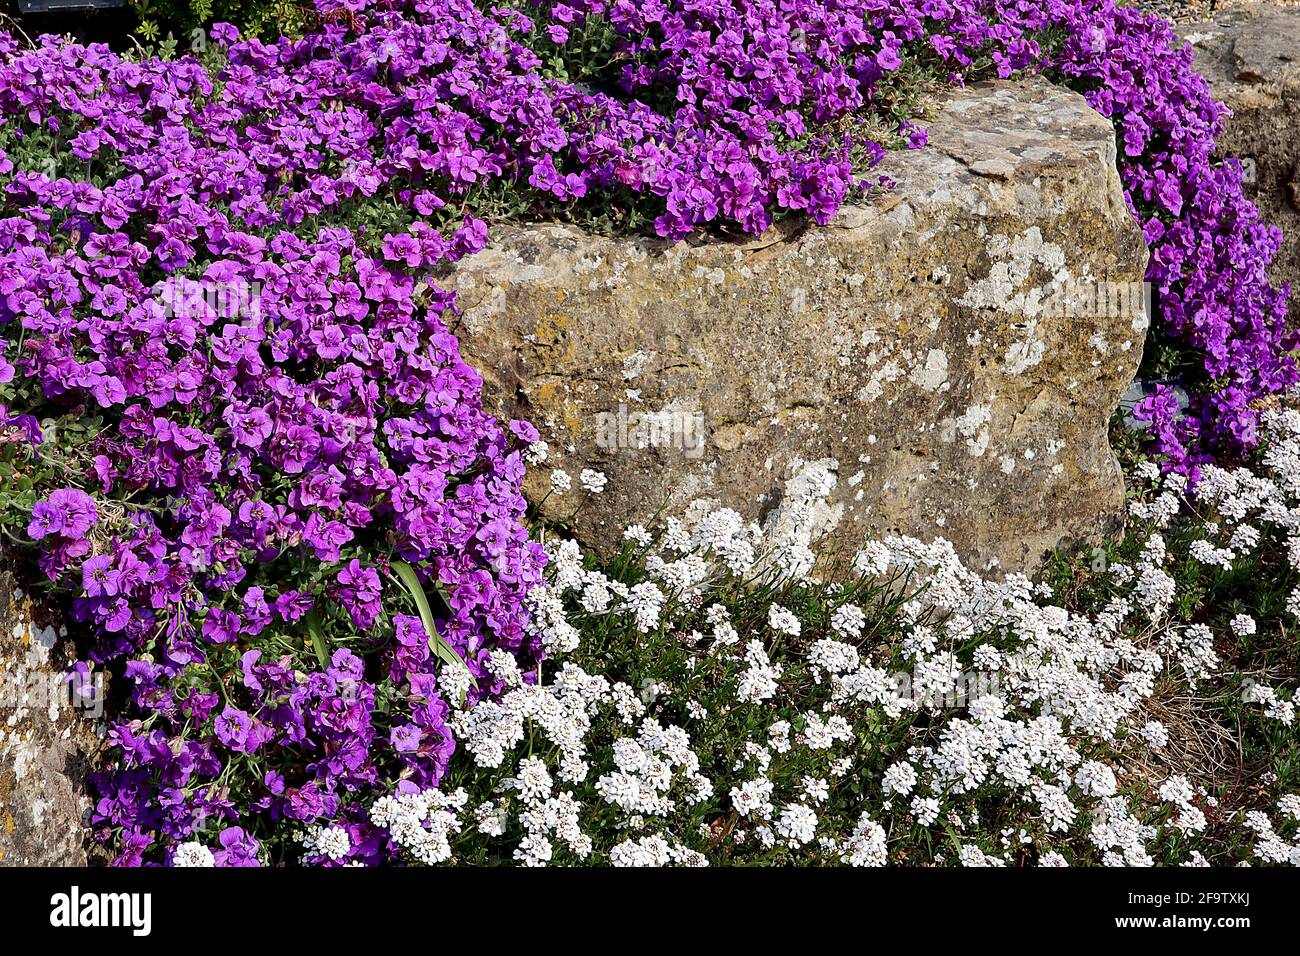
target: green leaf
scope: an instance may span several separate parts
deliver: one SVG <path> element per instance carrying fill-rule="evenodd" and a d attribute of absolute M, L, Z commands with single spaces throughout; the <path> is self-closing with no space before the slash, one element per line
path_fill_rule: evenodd
<path fill-rule="evenodd" d="M 328 669 L 330 662 L 330 658 L 321 626 L 319 611 L 314 609 L 307 614 L 305 619 L 309 637 L 319 663 L 322 669 Z"/>
<path fill-rule="evenodd" d="M 477 689 L 478 685 L 467 665 L 454 648 L 443 639 L 437 631 L 428 598 L 415 570 L 409 563 L 400 560 L 390 563 L 394 574 L 411 595 L 416 605 L 423 626 L 428 637 L 429 647 L 436 657 L 449 665 L 464 668 L 472 686 Z"/>

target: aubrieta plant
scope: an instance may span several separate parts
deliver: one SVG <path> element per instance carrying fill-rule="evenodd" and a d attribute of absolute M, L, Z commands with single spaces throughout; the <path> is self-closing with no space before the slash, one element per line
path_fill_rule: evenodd
<path fill-rule="evenodd" d="M 934 84 L 1039 69 L 1073 84 L 1118 125 L 1125 187 L 1149 243 L 1165 333 L 1203 361 L 1205 387 L 1188 416 L 1162 391 L 1142 406 L 1169 467 L 1193 477 L 1208 460 L 1238 455 L 1256 443 L 1256 401 L 1296 381 L 1285 296 L 1264 274 L 1280 239 L 1242 196 L 1238 167 L 1210 162 L 1222 113 L 1167 23 L 1102 0 L 1023 3 L 964 0 L 476 4 L 467 0 L 318 0 L 319 24 L 304 36 L 263 43 L 218 24 L 203 58 L 131 58 L 45 36 L 34 49 L 0 32 L 0 290 L 3 516 L 92 638 L 89 662 L 119 669 L 129 687 L 129 710 L 110 732 L 117 763 L 97 778 L 96 828 L 124 865 L 193 858 L 231 865 L 286 860 L 286 833 L 308 827 L 325 857 L 372 863 L 401 858 L 406 845 L 372 817 L 378 794 L 437 791 L 457 745 L 451 710 L 496 701 L 509 686 L 535 684 L 544 649 L 534 601 L 547 559 L 524 525 L 524 450 L 539 437 L 526 422 L 499 423 L 482 410 L 480 376 L 465 364 L 445 323 L 455 299 L 435 286 L 437 272 L 487 244 L 489 216 L 554 215 L 679 238 L 710 228 L 759 232 L 789 213 L 823 223 L 867 188 L 885 146 L 925 144 L 909 113 Z M 382 818 L 445 810 L 439 797 Z"/>

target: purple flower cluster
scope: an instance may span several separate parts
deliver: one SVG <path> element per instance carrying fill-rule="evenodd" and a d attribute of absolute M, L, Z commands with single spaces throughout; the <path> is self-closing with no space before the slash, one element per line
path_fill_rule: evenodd
<path fill-rule="evenodd" d="M 1213 98 L 1207 81 L 1193 69 L 1194 53 L 1164 21 L 1127 8 L 1115 8 L 1108 2 L 1087 5 L 1087 16 L 1060 17 L 1068 37 L 1053 59 L 1053 68 L 1081 88 L 1092 107 L 1115 120 L 1122 148 L 1120 171 L 1129 201 L 1151 251 L 1147 277 L 1158 294 L 1160 334 L 1181 344 L 1202 365 L 1205 383 L 1185 416 L 1172 393 L 1162 386 L 1142 404 L 1139 413 L 1153 422 L 1153 449 L 1166 457 L 1169 467 L 1196 479 L 1201 463 L 1234 458 L 1258 443 L 1259 400 L 1290 388 L 1300 377 L 1292 352 L 1300 341 L 1287 319 L 1288 288 L 1272 286 L 1266 272 L 1281 243 L 1280 230 L 1263 222 L 1255 206 L 1243 196 L 1241 167 L 1236 160 L 1216 164 L 1211 158 L 1226 112 Z"/>
<path fill-rule="evenodd" d="M 759 232 L 787 211 L 823 222 L 861 189 L 882 152 L 860 121 L 885 116 L 913 147 L 925 143 L 893 103 L 909 69 L 943 79 L 1044 69 L 1077 85 L 1122 134 L 1124 186 L 1148 240 L 1167 333 L 1203 357 L 1209 388 L 1185 418 L 1162 392 L 1146 404 L 1159 448 L 1182 471 L 1255 442 L 1253 402 L 1296 381 L 1284 296 L 1264 274 L 1279 241 L 1241 194 L 1239 169 L 1210 162 L 1222 112 L 1166 24 L 1103 0 L 677 0 L 544 2 L 486 11 L 469 0 L 317 0 L 325 22 L 306 37 L 265 43 L 213 28 L 225 60 L 214 72 L 195 59 L 134 61 L 46 36 L 35 50 L 0 32 L 0 329 L 4 422 L 36 445 L 40 419 L 103 421 L 86 443 L 40 447 L 69 477 L 33 506 L 28 529 L 45 574 L 72 595 L 71 612 L 96 638 L 92 659 L 124 668 L 133 710 L 111 732 L 119 765 L 99 778 L 95 820 L 126 864 L 168 859 L 175 844 L 205 838 L 220 862 L 238 865 L 282 854 L 282 821 L 346 827 L 355 861 L 379 862 L 394 851 L 367 826 L 362 808 L 376 791 L 437 785 L 455 748 L 435 652 L 404 591 L 389 578 L 389 560 L 410 562 L 439 602 L 438 634 L 467 662 L 478 696 L 500 691 L 484 664 L 488 651 L 506 648 L 531 672 L 542 655 L 523 604 L 545 561 L 523 526 L 521 447 L 538 437 L 524 422 L 503 427 L 481 408 L 481 383 L 442 320 L 456 305 L 429 277 L 487 242 L 487 224 L 473 212 L 503 188 L 556 206 L 631 194 L 650 209 L 659 234 L 676 238 L 713 223 Z M 605 30 L 612 82 L 562 79 L 547 66 Z M 51 144 L 62 175 L 19 168 L 35 143 Z"/>
<path fill-rule="evenodd" d="M 252 43 L 237 48 L 217 84 L 195 61 L 130 63 L 99 47 L 85 48 L 47 38 L 33 51 L 0 36 L 0 100 L 13 149 L 38 132 L 56 132 L 89 175 L 84 181 L 19 170 L 0 154 L 7 206 L 0 228 L 0 317 L 22 409 L 51 419 L 101 416 L 105 425 L 88 443 L 67 449 L 46 441 L 41 454 L 63 461 L 77 487 L 58 488 L 34 504 L 28 529 L 46 576 L 72 593 L 71 615 L 97 636 L 94 661 L 124 660 L 134 713 L 111 731 L 120 766 L 100 779 L 95 819 L 129 864 L 217 823 L 331 820 L 369 787 L 401 777 L 426 787 L 438 783 L 453 746 L 427 635 L 418 619 L 392 614 L 405 592 L 384 580 L 390 558 L 416 566 L 430 594 L 448 594 L 438 633 L 466 662 L 481 695 L 496 688 L 483 663 L 489 650 L 507 648 L 530 670 L 542 651 L 527 630 L 523 597 L 538 583 L 545 557 L 524 528 L 520 446 L 538 437 L 524 422 L 504 429 L 481 409 L 481 378 L 463 362 L 442 318 L 452 298 L 418 283 L 429 268 L 482 248 L 486 227 L 468 216 L 440 231 L 414 219 L 388 233 L 306 224 L 385 186 L 407 207 L 418 201 L 393 187 L 415 163 L 446 164 L 405 140 L 385 94 L 361 81 L 341 49 L 325 61 L 323 37 L 279 49 Z M 456 151 L 450 135 L 429 115 L 424 131 Z M 371 145 L 388 137 L 392 153 L 379 163 Z M 239 290 L 216 303 L 195 289 Z M 257 788 L 226 786 L 253 773 Z"/>

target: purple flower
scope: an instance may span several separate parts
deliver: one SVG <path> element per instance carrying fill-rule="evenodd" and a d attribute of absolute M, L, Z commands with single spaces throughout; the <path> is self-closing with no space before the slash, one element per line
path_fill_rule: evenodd
<path fill-rule="evenodd" d="M 45 501 L 37 501 L 33 508 L 32 518 L 28 526 L 28 533 L 35 541 L 54 534 L 73 540 L 79 540 L 85 537 L 99 517 L 93 498 L 78 489 L 65 488 L 54 491 Z"/>
<path fill-rule="evenodd" d="M 246 833 L 242 827 L 237 826 L 223 829 L 218 838 L 220 849 L 214 853 L 214 864 L 219 867 L 256 867 L 262 865 L 259 861 L 260 843 L 251 835 Z"/>
<path fill-rule="evenodd" d="M 240 753 L 254 753 L 264 741 L 263 733 L 259 724 L 252 716 L 245 712 L 227 705 L 216 719 L 214 726 L 214 732 L 218 740 L 233 751 Z"/>
<path fill-rule="evenodd" d="M 119 572 L 113 568 L 113 558 L 108 555 L 100 555 L 86 559 L 82 565 L 83 590 L 88 597 L 115 596 L 118 592 Z"/>
<path fill-rule="evenodd" d="M 424 736 L 424 731 L 413 724 L 405 724 L 391 728 L 390 741 L 396 751 L 403 753 L 413 753 L 418 750 Z"/>

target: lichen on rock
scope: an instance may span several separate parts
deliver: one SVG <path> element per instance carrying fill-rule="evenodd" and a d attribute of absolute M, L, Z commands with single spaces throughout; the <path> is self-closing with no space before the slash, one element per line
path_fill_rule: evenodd
<path fill-rule="evenodd" d="M 500 414 L 533 420 L 551 449 L 548 468 L 534 468 L 525 489 L 547 518 L 569 520 L 581 490 L 550 496 L 549 468 L 602 470 L 611 482 L 572 518 L 581 540 L 614 548 L 624 526 L 705 496 L 758 521 L 778 506 L 785 482 L 806 462 L 831 462 L 837 476 L 835 537 L 854 544 L 873 532 L 948 537 L 976 567 L 1028 570 L 1056 545 L 1097 538 L 1116 523 L 1124 501 L 1123 481 L 1107 440 L 1107 421 L 1140 361 L 1146 326 L 1142 290 L 1147 254 L 1118 182 L 1113 128 L 1077 95 L 1033 79 L 977 84 L 938 103 L 926 149 L 891 154 L 879 170 L 897 185 L 819 228 L 786 222 L 756 240 L 683 243 L 595 237 L 558 224 L 505 229 L 488 249 L 463 261 L 439 282 L 458 291 L 464 312 L 456 330 L 467 358 L 484 372 L 490 400 Z M 622 422 L 655 415 L 657 441 L 610 440 L 610 417 Z M 688 455 L 680 439 L 690 415 L 702 422 L 703 444 Z M 661 419 L 664 409 L 679 410 L 680 428 Z"/>
<path fill-rule="evenodd" d="M 87 864 L 88 831 L 83 823 L 88 806 L 85 778 L 102 746 L 105 729 L 102 712 L 104 686 L 94 687 L 95 697 L 78 693 L 67 679 L 72 650 L 63 628 L 38 621 L 37 610 L 8 572 L 0 572 L 0 866 L 75 866 Z"/>

